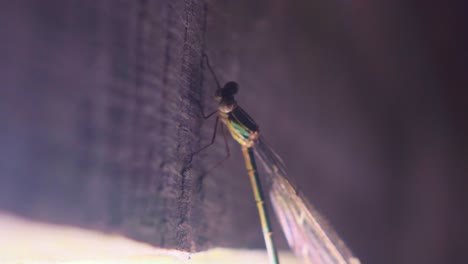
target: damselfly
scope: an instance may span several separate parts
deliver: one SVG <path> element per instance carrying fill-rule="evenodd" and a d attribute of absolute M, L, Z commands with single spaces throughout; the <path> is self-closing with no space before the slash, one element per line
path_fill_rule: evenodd
<path fill-rule="evenodd" d="M 291 183 L 282 160 L 268 145 L 260 134 L 258 125 L 237 103 L 234 97 L 238 90 L 238 83 L 230 82 L 221 87 L 207 57 L 204 53 L 207 65 L 217 85 L 217 89 L 215 93 L 215 98 L 218 104 L 218 109 L 206 117 L 207 118 L 217 113 L 215 129 L 211 143 L 213 143 L 216 135 L 216 129 L 220 119 L 228 129 L 231 135 L 241 146 L 246 166 L 252 186 L 260 218 L 261 224 L 270 264 L 279 264 L 278 254 L 273 240 L 269 217 L 265 205 L 264 196 L 255 160 L 255 154 L 264 166 L 267 173 L 270 200 L 284 232 L 289 245 L 296 255 L 306 263 L 323 264 L 342 264 L 356 264 L 360 261 L 355 257 L 326 221 L 308 201 Z"/>

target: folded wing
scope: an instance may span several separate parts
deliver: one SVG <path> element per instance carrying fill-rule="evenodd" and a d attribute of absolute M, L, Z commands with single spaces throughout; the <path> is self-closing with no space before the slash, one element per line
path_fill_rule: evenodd
<path fill-rule="evenodd" d="M 360 264 L 359 260 L 353 256 L 351 252 L 342 241 L 327 222 L 302 194 L 298 193 L 296 189 L 291 183 L 282 160 L 265 142 L 261 137 L 255 148 L 256 154 L 263 164 L 268 174 L 268 183 L 270 186 L 270 200 L 291 248 L 297 256 L 304 260 L 305 263 L 322 264 Z"/>

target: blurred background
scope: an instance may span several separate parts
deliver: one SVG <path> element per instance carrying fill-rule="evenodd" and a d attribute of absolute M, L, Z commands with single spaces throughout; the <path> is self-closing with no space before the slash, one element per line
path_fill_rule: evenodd
<path fill-rule="evenodd" d="M 254 117 L 267 140 L 281 156 L 303 192 L 326 217 L 363 263 L 462 263 L 464 259 L 466 224 L 467 115 L 468 91 L 467 62 L 466 10 L 462 4 L 425 1 L 308 1 L 302 0 L 246 1 L 162 1 L 141 0 L 29 1 L 3 2 L 0 12 L 0 211 L 43 222 L 64 224 L 120 234 L 156 246 L 194 251 L 215 247 L 263 248 L 263 239 L 240 148 L 230 140 L 231 158 L 214 170 L 207 171 L 226 154 L 221 136 L 214 146 L 196 156 L 192 154 L 210 140 L 214 120 L 203 121 L 198 103 L 208 112 L 217 107 L 212 99 L 215 83 L 202 62 L 201 53 L 206 51 L 221 82 L 234 80 L 241 84 L 237 101 Z M 276 221 L 276 239 L 282 248 L 288 247 Z"/>

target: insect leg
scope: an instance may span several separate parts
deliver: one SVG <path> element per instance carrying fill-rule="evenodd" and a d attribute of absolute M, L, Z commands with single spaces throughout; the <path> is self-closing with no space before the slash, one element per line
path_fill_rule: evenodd
<path fill-rule="evenodd" d="M 193 155 L 195 155 L 214 144 L 216 138 L 218 125 L 219 125 L 219 116 L 217 116 L 215 123 L 215 125 L 212 137 L 211 142 L 205 146 L 201 148 L 197 151 L 195 151 Z M 209 115 L 210 117 L 213 113 Z"/>
<path fill-rule="evenodd" d="M 221 86 L 211 65 L 209 61 L 208 55 L 207 54 L 203 52 L 202 57 L 203 55 L 203 57 L 206 61 L 207 66 L 213 77 L 216 83 L 218 89 L 221 89 Z"/>

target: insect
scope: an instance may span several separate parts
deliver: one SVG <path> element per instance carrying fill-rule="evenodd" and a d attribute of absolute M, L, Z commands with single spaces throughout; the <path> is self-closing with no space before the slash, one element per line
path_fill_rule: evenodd
<path fill-rule="evenodd" d="M 264 238 L 270 264 L 278 264 L 279 260 L 277 251 L 273 239 L 273 232 L 271 228 L 269 216 L 265 206 L 265 198 L 257 169 L 255 155 L 265 168 L 269 185 L 269 197 L 275 213 L 279 220 L 289 245 L 296 255 L 306 263 L 323 264 L 356 264 L 360 263 L 321 215 L 295 187 L 291 182 L 286 171 L 284 163 L 280 157 L 272 150 L 261 135 L 257 123 L 238 104 L 234 97 L 238 90 L 238 84 L 234 82 L 227 82 L 222 88 L 209 62 L 207 54 L 203 54 L 207 65 L 217 85 L 217 89 L 215 93 L 215 99 L 218 104 L 218 109 L 204 118 L 208 118 L 217 113 L 215 128 L 211 143 L 200 150 L 204 149 L 213 143 L 215 138 L 219 120 L 227 127 L 230 134 L 241 146 L 246 166 L 251 183 L 259 215 Z"/>

